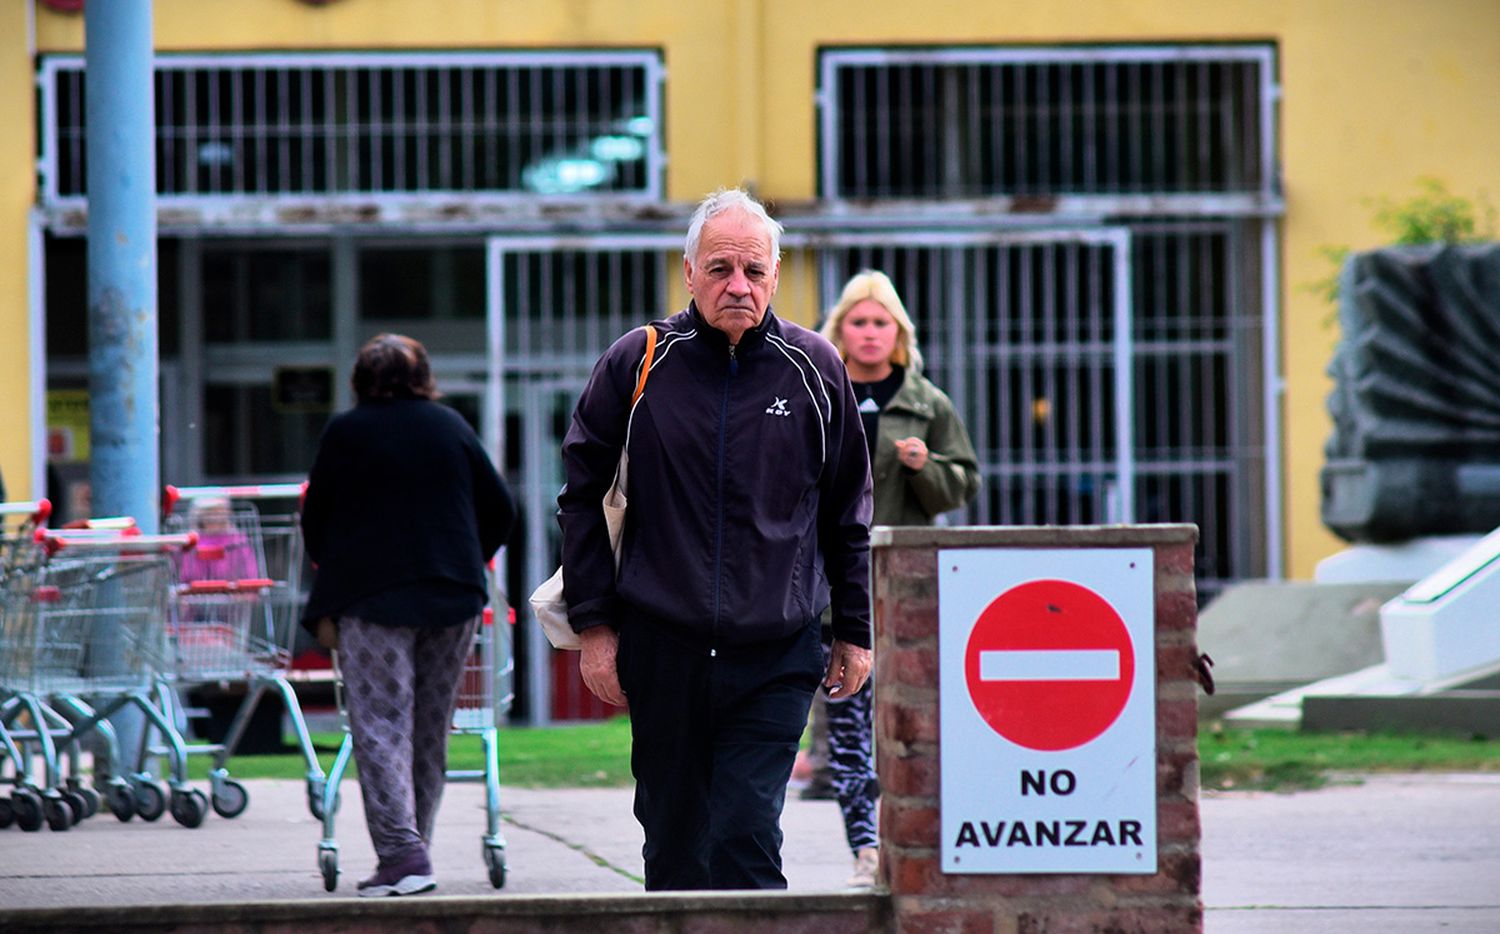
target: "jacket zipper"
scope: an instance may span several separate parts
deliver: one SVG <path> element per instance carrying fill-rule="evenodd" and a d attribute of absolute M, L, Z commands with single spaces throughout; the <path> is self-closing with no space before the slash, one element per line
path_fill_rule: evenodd
<path fill-rule="evenodd" d="M 721 405 L 717 459 L 716 492 L 717 496 L 714 591 L 714 611 L 710 643 L 710 658 L 716 655 L 717 634 L 719 630 L 722 601 L 722 584 L 724 536 L 725 488 L 725 466 L 727 439 L 727 420 L 731 383 L 738 370 L 736 346 L 731 344 L 729 348 L 729 360 Z"/>

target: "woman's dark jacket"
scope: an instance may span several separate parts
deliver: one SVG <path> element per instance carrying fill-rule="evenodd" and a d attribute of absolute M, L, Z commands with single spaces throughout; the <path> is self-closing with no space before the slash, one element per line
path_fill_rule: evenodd
<path fill-rule="evenodd" d="M 870 480 L 863 428 L 844 365 L 831 343 L 770 313 L 734 347 L 692 307 L 654 325 L 660 336 L 646 389 L 632 415 L 630 402 L 646 343 L 642 328 L 629 332 L 603 354 L 580 398 L 562 448 L 567 485 L 559 497 L 565 593 L 574 630 L 618 623 L 627 609 L 650 616 L 703 646 L 738 645 L 779 639 L 814 621 L 831 602 L 835 636 L 853 645 L 870 646 L 869 559 Z M 628 509 L 617 578 L 600 504 L 627 436 L 629 422 Z"/>
<path fill-rule="evenodd" d="M 325 428 L 310 476 L 301 522 L 307 553 L 318 569 L 303 619 L 307 622 L 341 615 L 341 610 L 382 591 L 430 584 L 449 593 L 456 585 L 486 595 L 485 564 L 510 535 L 515 516 L 515 503 L 474 432 L 458 413 L 436 402 L 413 399 L 366 401 L 334 417 Z"/>

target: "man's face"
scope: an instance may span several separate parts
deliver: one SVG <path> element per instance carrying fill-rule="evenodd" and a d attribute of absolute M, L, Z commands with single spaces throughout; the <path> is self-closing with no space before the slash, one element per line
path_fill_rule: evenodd
<path fill-rule="evenodd" d="M 696 258 L 684 260 L 684 274 L 687 288 L 707 322 L 727 335 L 731 344 L 737 344 L 743 334 L 760 323 L 777 288 L 780 262 L 772 255 L 770 237 L 763 224 L 742 210 L 731 209 L 708 220 L 702 227 Z"/>

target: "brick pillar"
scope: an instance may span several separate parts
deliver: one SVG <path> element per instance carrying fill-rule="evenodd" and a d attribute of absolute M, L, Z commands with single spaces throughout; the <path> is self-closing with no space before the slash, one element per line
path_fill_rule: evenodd
<path fill-rule="evenodd" d="M 1197 529 L 1189 524 L 1092 527 L 880 528 L 873 535 L 877 765 L 881 783 L 881 878 L 891 892 L 896 931 L 1002 934 L 1101 932 L 1153 934 L 1202 931 L 1200 839 L 1197 754 L 1196 599 L 1193 569 Z M 1158 871 L 1153 875 L 1065 874 L 944 875 L 940 865 L 938 550 L 954 548 L 1151 548 L 1154 554 Z"/>

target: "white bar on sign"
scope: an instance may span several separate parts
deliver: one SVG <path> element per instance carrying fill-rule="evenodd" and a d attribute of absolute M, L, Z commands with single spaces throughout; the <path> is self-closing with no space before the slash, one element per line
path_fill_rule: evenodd
<path fill-rule="evenodd" d="M 1117 680 L 1120 675 L 1120 656 L 1117 650 L 1100 649 L 1096 650 L 992 650 L 979 652 L 980 680 L 985 681 L 1050 681 Z"/>

